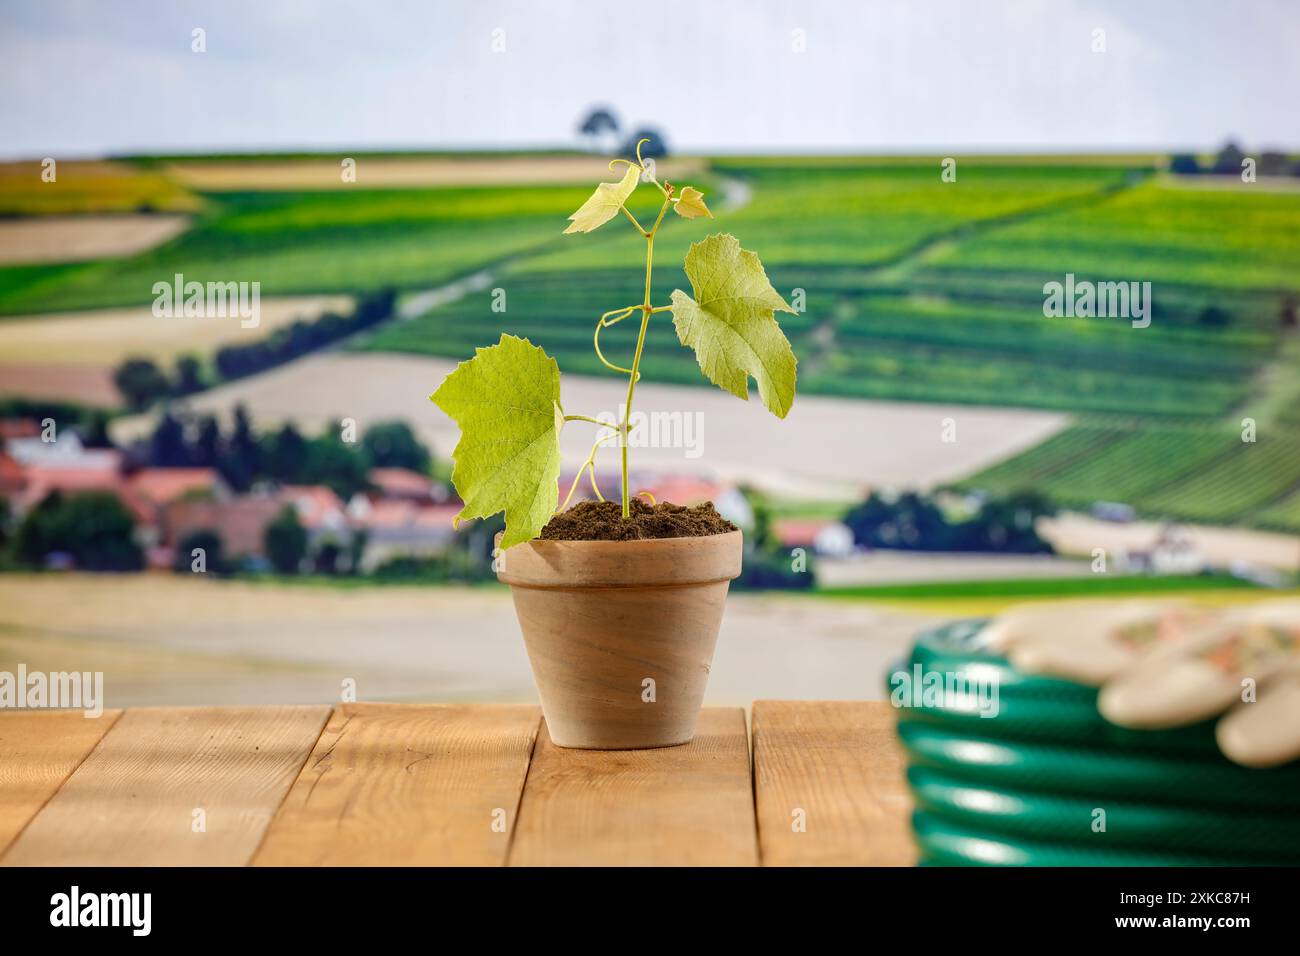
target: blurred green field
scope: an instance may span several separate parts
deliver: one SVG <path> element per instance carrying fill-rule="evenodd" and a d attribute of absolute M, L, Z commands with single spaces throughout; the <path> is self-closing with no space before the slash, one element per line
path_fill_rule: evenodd
<path fill-rule="evenodd" d="M 35 162 L 0 163 L 0 216 L 49 215 L 143 212 L 195 212 L 201 207 L 201 200 L 180 184 L 153 169 L 135 164 L 103 161 L 61 161 L 52 166 L 53 182 L 43 179 L 47 167 Z"/>
<path fill-rule="evenodd" d="M 152 302 L 152 284 L 180 272 L 197 281 L 260 281 L 262 296 L 326 292 L 360 292 L 386 287 L 422 289 L 531 248 L 555 236 L 568 213 L 586 197 L 583 188 L 517 188 L 479 187 L 418 190 L 220 193 L 206 196 L 206 210 L 192 229 L 160 247 L 127 259 L 0 269 L 0 313 L 19 313 L 124 306 Z"/>
<path fill-rule="evenodd" d="M 1128 503 L 1145 516 L 1195 522 L 1239 524 L 1300 533 L 1300 497 L 1294 492 L 1300 475 L 1300 429 L 1264 429 L 1253 442 L 1243 442 L 1240 430 L 1213 424 L 1176 427 L 1134 425 L 1128 426 L 1080 425 L 1063 431 L 1037 447 L 954 485 L 957 489 L 1005 493 L 1027 489 L 1040 490 L 1065 507 L 1086 508 L 1099 501 Z"/>
<path fill-rule="evenodd" d="M 704 189 L 717 221 L 669 220 L 656 245 L 655 303 L 687 284 L 679 264 L 690 242 L 725 229 L 759 252 L 777 289 L 806 308 L 780 319 L 798 355 L 801 391 L 850 397 L 1043 408 L 1077 413 L 1080 423 L 1045 444 L 959 483 L 962 488 L 1002 491 L 1034 486 L 1073 508 L 1120 500 L 1151 516 L 1300 530 L 1300 355 L 1293 347 L 1295 302 L 1300 293 L 1300 193 L 1236 187 L 1192 188 L 1157 173 L 1158 157 L 984 157 L 960 162 L 957 182 L 942 182 L 938 157 L 725 158 L 686 180 Z M 486 289 L 355 340 L 353 348 L 462 358 L 507 330 L 544 346 L 567 372 L 605 374 L 590 345 L 599 313 L 641 300 L 643 240 L 619 218 L 592 235 L 560 236 L 566 220 L 591 187 L 559 185 L 219 192 L 191 193 L 159 181 L 164 164 L 135 164 L 137 187 L 199 210 L 191 230 L 150 252 L 119 260 L 0 268 L 0 315 L 148 303 L 153 283 L 182 271 L 188 279 L 260 280 L 264 295 L 370 291 L 385 286 L 416 293 L 485 267 L 506 297 L 502 313 Z M 1068 274 L 1096 281 L 1151 281 L 1154 319 L 1144 330 L 1118 318 L 1046 318 L 1042 285 Z M 643 372 L 660 381 L 699 384 L 698 369 L 663 315 L 651 324 Z M 630 322 L 602 334 L 606 355 L 617 363 L 630 356 L 634 331 Z M 652 189 L 641 189 L 632 208 L 645 222 L 657 207 Z M 1259 416 L 1259 442 L 1241 443 L 1240 419 Z"/>
<path fill-rule="evenodd" d="M 960 244 L 935 257 L 931 276 L 959 286 L 963 273 L 976 272 L 987 282 L 991 274 L 1007 285 L 1022 285 L 1041 296 L 1042 276 L 1072 272 L 1081 278 L 1145 280 L 1159 288 L 1183 286 L 1208 290 L 1296 290 L 1300 285 L 1300 190 L 1266 192 L 1241 183 L 1218 189 L 1187 188 L 1160 180 L 1144 182 L 1113 196 L 1106 202 L 1011 224 L 977 243 Z"/>

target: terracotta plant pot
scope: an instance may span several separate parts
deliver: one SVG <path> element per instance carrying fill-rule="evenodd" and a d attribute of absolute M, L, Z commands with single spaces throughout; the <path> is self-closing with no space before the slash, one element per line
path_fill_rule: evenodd
<path fill-rule="evenodd" d="M 687 744 L 693 737 L 708 678 L 729 584 L 741 571 L 742 532 L 717 535 L 618 542 L 533 540 L 504 551 L 498 577 L 510 587 L 552 741 L 562 747 L 589 749 L 640 749 Z"/>

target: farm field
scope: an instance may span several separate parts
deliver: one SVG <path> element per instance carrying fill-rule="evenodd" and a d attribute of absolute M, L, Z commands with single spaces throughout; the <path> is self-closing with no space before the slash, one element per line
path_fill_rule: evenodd
<path fill-rule="evenodd" d="M 934 258 L 930 275 L 957 284 L 966 271 L 1021 280 L 1041 296 L 1040 274 L 1062 276 L 1069 270 L 1081 278 L 1143 279 L 1158 287 L 1183 286 L 1214 290 L 1297 290 L 1300 258 L 1300 192 L 1275 190 L 1234 181 L 1232 187 L 1211 190 L 1182 188 L 1167 181 L 1152 181 L 1119 193 L 1104 203 L 1014 223 L 976 243 L 963 243 Z"/>
<path fill-rule="evenodd" d="M 975 473 L 956 474 L 915 458 L 913 482 L 959 481 L 961 488 L 996 492 L 1036 486 L 1067 507 L 1084 508 L 1099 500 L 1126 502 L 1150 517 L 1300 531 L 1300 364 L 1293 322 L 1300 289 L 1300 192 L 1173 180 L 1158 172 L 1162 156 L 1073 157 L 976 157 L 960 162 L 955 183 L 942 181 L 938 157 L 736 157 L 663 161 L 663 177 L 684 176 L 705 191 L 718 223 L 670 221 L 656 245 L 655 302 L 687 284 L 678 264 L 690 242 L 724 228 L 761 253 L 775 286 L 803 310 L 780 318 L 797 354 L 803 395 L 926 403 L 956 416 L 959 442 L 988 443 L 961 457 Z M 16 165 L 0 167 L 0 211 L 21 214 L 173 209 L 193 214 L 190 228 L 155 248 L 122 257 L 0 266 L 0 316 L 33 316 L 145 305 L 159 277 L 260 281 L 263 296 L 351 295 L 390 286 L 401 292 L 405 315 L 445 284 L 472 273 L 482 280 L 408 320 L 388 322 L 345 346 L 359 352 L 459 360 L 505 331 L 528 337 L 556 357 L 564 372 L 610 377 L 590 348 L 597 314 L 641 299 L 641 239 L 620 219 L 593 236 L 560 236 L 566 217 L 589 195 L 592 176 L 608 180 L 603 159 L 581 154 L 360 156 L 357 184 L 342 184 L 334 156 L 147 158 L 70 167 L 49 190 L 13 188 Z M 1151 327 L 1135 329 L 1123 318 L 1050 318 L 1043 315 L 1043 284 L 1068 274 L 1097 281 L 1151 281 L 1154 301 Z M 1051 439 L 1065 419 L 1037 436 L 1050 441 L 1037 449 L 963 430 L 961 408 L 1006 405 L 1077 417 L 1073 428 Z M 697 385 L 698 371 L 664 315 L 651 324 L 643 370 L 651 381 Z M 86 325 L 67 328 L 66 351 L 82 355 L 103 340 Z M 614 362 L 631 351 L 630 323 L 601 336 Z M 1244 414 L 1259 418 L 1259 442 L 1244 446 L 1238 434 Z M 658 207 L 649 190 L 641 190 L 632 210 L 644 219 Z M 862 443 L 881 440 L 871 428 L 849 426 Z M 864 445 L 862 461 L 880 460 L 880 449 Z M 21 175 L 39 179 L 39 165 L 25 164 Z M 46 348 L 33 334 L 27 350 Z"/>
<path fill-rule="evenodd" d="M 697 414 L 692 453 L 681 447 L 636 448 L 636 465 L 642 470 L 718 476 L 751 484 L 786 499 L 832 501 L 841 512 L 844 503 L 859 499 L 865 487 L 929 487 L 948 482 L 1040 442 L 1066 425 L 1068 417 L 1038 410 L 873 402 L 809 395 L 797 402 L 784 422 L 767 413 L 757 398 L 744 403 L 717 389 L 701 389 L 648 380 L 637 388 L 637 409 L 674 415 Z M 346 416 L 365 423 L 403 416 L 443 460 L 457 441 L 458 429 L 426 396 L 456 365 L 456 360 L 369 352 L 333 352 L 306 357 L 271 372 L 225 384 L 186 399 L 196 414 L 211 413 L 228 422 L 237 404 L 245 404 L 259 428 L 276 427 L 288 419 L 313 432 Z M 569 374 L 566 369 L 561 398 L 567 412 L 613 416 L 622 394 L 613 378 Z M 563 429 L 561 445 L 565 467 L 576 469 L 590 452 L 594 426 L 574 422 Z M 154 419 L 144 414 L 117 421 L 111 434 L 120 441 L 147 435 Z M 965 442 L 941 442 L 942 418 L 959 415 Z M 596 459 L 601 470 L 616 468 L 617 450 L 608 450 Z"/>
<path fill-rule="evenodd" d="M 41 162 L 0 163 L 0 216 L 69 215 L 156 212 L 190 213 L 198 211 L 202 204 L 200 198 L 174 179 L 147 165 L 113 161 L 65 161 L 57 162 L 53 169 L 54 180 L 48 182 L 43 178 L 46 168 Z"/>
<path fill-rule="evenodd" d="M 459 187 L 427 190 L 392 189 L 347 191 L 214 193 L 206 196 L 204 212 L 189 231 L 160 247 L 127 259 L 0 268 L 0 315 L 138 305 L 152 301 L 152 283 L 180 272 L 190 281 L 260 281 L 262 296 L 356 293 L 386 287 L 422 289 L 535 246 L 554 237 L 565 217 L 590 191 L 577 187 Z"/>
<path fill-rule="evenodd" d="M 537 697 L 508 590 L 502 587 L 339 587 L 158 575 L 0 574 L 0 670 L 15 671 L 21 661 L 32 671 L 103 671 L 106 696 L 114 706 L 337 702 L 342 679 L 351 678 L 362 699 L 454 702 L 467 700 L 532 701 Z M 835 591 L 836 598 L 739 593 L 729 596 L 708 688 L 708 703 L 738 705 L 760 698 L 838 699 L 883 697 L 884 676 L 918 632 L 959 616 L 986 615 L 1018 601 L 1051 598 L 1053 581 L 1003 587 L 989 581 L 954 589 L 953 585 Z M 1222 585 L 1187 589 L 1188 581 L 1154 580 L 1152 589 L 1209 604 L 1240 603 L 1276 596 L 1276 592 Z M 1075 596 L 1103 596 L 1108 592 L 1094 579 Z M 50 607 L 59 607 L 57 622 L 51 620 Z"/>
<path fill-rule="evenodd" d="M 36 220 L 0 220 L 0 264 L 79 261 L 90 259 L 123 257 L 141 252 L 173 238 L 185 228 L 189 220 L 184 216 L 132 214 L 79 216 L 43 216 Z"/>
<path fill-rule="evenodd" d="M 1181 427 L 1114 427 L 1102 425 L 1079 425 L 1059 433 L 1041 445 L 957 483 L 958 489 L 1004 493 L 1032 488 L 1043 492 L 1063 506 L 1085 508 L 1098 501 L 1123 502 L 1152 517 L 1197 522 L 1240 524 L 1300 533 L 1300 511 L 1296 510 L 1294 490 L 1300 477 L 1300 429 L 1264 429 L 1253 442 L 1243 442 L 1239 430 L 1213 425 Z"/>
<path fill-rule="evenodd" d="M 3 380 L 13 366 L 84 365 L 111 369 L 130 356 L 144 356 L 169 365 L 178 357 L 189 353 L 203 358 L 222 346 L 264 336 L 301 318 L 314 319 L 326 311 L 346 312 L 353 302 L 348 296 L 305 296 L 261 299 L 259 325 L 245 330 L 237 317 L 178 317 L 160 320 L 154 317 L 149 306 L 13 317 L 0 321 L 0 392 L 4 392 Z"/>
<path fill-rule="evenodd" d="M 801 361 L 800 382 L 806 391 L 860 397 L 967 403 L 1004 403 L 1081 412 L 1186 418 L 1217 417 L 1250 397 L 1253 374 L 1269 360 L 1277 345 L 1277 291 L 1227 289 L 1209 298 L 1234 312 L 1227 327 L 1209 327 L 1196 321 L 1208 295 L 1196 285 L 1169 290 L 1162 319 L 1139 332 L 1116 320 L 1044 320 L 1040 272 L 1031 291 L 1014 283 L 975 290 L 937 280 L 932 261 L 968 247 L 979 249 L 1003 233 L 1045 219 L 1097 214 L 1131 193 L 1154 191 L 1142 171 L 1110 166 L 976 166 L 962 171 L 958 183 L 942 183 L 932 165 L 834 165 L 824 160 L 803 166 L 716 160 L 711 170 L 720 180 L 743 179 L 753 195 L 750 203 L 726 216 L 726 225 L 746 244 L 763 250 L 764 264 L 782 292 L 803 289 L 807 311 L 781 320 Z M 509 304 L 503 316 L 489 313 L 487 293 L 444 306 L 417 323 L 391 326 L 365 342 L 364 348 L 457 356 L 483 341 L 479 330 L 487 316 L 546 347 L 567 370 L 597 371 L 589 337 L 600 310 L 640 299 L 636 235 L 628 228 L 620 238 L 571 237 L 504 265 L 492 284 L 505 291 Z M 651 375 L 681 381 L 694 374 L 690 355 L 677 348 L 669 322 L 652 324 L 646 368 Z M 660 262 L 652 297 L 659 302 L 685 280 L 673 263 L 700 231 L 675 222 L 655 249 Z M 1220 204 L 1241 201 L 1235 194 L 1214 193 Z M 1057 223 L 1057 236 L 1072 234 Z"/>
<path fill-rule="evenodd" d="M 403 587 L 339 588 L 313 585 L 210 580 L 168 574 L 116 576 L 0 574 L 0 670 L 15 671 L 20 661 L 33 671 L 103 670 L 106 695 L 114 706 L 337 702 L 342 680 L 350 677 L 362 699 L 454 702 L 467 700 L 536 701 L 536 690 L 507 588 Z M 899 611 L 862 602 L 825 602 L 773 595 L 732 594 L 719 638 L 708 691 L 709 703 L 739 705 L 760 698 L 843 699 L 881 697 L 885 672 L 919 630 L 939 624 L 940 618 L 920 608 Z M 60 608 L 56 624 L 51 622 L 50 607 Z"/>
<path fill-rule="evenodd" d="M 589 184 L 608 174 L 607 158 L 587 155 L 486 157 L 469 154 L 448 154 L 423 156 L 348 154 L 355 162 L 356 182 L 345 181 L 341 175 L 342 159 L 306 156 L 299 158 L 265 157 L 172 159 L 161 165 L 166 175 L 188 188 L 201 192 L 285 191 L 340 189 L 407 188 L 486 185 Z M 697 173 L 707 165 L 703 159 L 672 157 L 661 162 L 660 173 L 670 178 Z"/>

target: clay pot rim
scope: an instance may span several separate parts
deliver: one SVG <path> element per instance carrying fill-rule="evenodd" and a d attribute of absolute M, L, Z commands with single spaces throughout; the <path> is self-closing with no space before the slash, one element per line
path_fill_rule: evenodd
<path fill-rule="evenodd" d="M 497 576 L 502 582 L 514 587 L 573 590 L 600 588 L 642 588 L 696 586 L 732 580 L 740 574 L 744 532 L 738 530 L 714 535 L 624 540 L 556 540 L 534 539 L 513 546 L 501 553 L 505 564 Z M 631 574 L 626 567 L 628 560 L 644 565 Z"/>

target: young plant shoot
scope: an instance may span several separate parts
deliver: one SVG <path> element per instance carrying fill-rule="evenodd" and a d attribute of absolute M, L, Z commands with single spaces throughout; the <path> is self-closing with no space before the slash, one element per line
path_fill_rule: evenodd
<path fill-rule="evenodd" d="M 461 363 L 429 398 L 460 426 L 461 437 L 453 453 L 453 484 L 465 503 L 456 520 L 506 513 L 502 549 L 535 538 L 555 513 L 566 509 L 585 472 L 598 499 L 605 500 L 595 481 L 595 458 L 601 447 L 616 439 L 620 448 L 622 515 L 629 517 L 628 428 L 648 327 L 656 315 L 671 312 L 679 341 L 694 350 L 700 369 L 711 382 L 747 401 L 749 377 L 755 379 L 764 406 L 779 418 L 785 418 L 795 398 L 796 358 L 775 317 L 775 311 L 794 312 L 769 281 L 757 255 L 741 248 L 734 235 L 715 234 L 691 245 L 683 265 L 694 295 L 675 289 L 668 304 L 655 305 L 651 299 L 654 242 L 670 208 L 683 219 L 713 218 L 699 189 L 659 182 L 642 159 L 637 145 L 636 160 L 614 159 L 610 169 L 627 166 L 619 182 L 599 184 L 592 195 L 570 218 L 565 234 L 591 232 L 622 214 L 646 241 L 644 300 L 604 312 L 596 323 L 593 342 L 597 357 L 608 369 L 628 377 L 622 420 L 616 423 L 565 411 L 560 400 L 560 374 L 556 361 L 528 340 L 504 333 L 496 345 L 477 349 L 474 358 Z M 596 427 L 591 452 L 578 472 L 563 502 L 559 504 L 560 433 L 576 422 Z M 640 320 L 629 367 L 611 363 L 602 350 L 601 332 L 635 316 Z M 642 181 L 658 190 L 663 201 L 651 226 L 645 229 L 625 204 Z"/>

